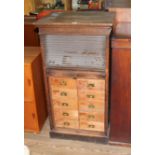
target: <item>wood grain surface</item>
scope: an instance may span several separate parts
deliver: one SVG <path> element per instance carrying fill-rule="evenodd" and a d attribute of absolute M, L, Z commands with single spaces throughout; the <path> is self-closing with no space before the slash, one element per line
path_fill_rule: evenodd
<path fill-rule="evenodd" d="M 60 25 L 70 25 L 74 26 L 75 25 L 79 25 L 98 26 L 112 26 L 114 17 L 114 14 L 112 13 L 93 11 L 87 11 L 83 12 L 81 11 L 75 12 L 71 11 L 73 12 L 66 12 L 54 14 L 38 21 L 37 23 L 36 21 L 36 25 L 41 26 L 45 26 Z"/>
<path fill-rule="evenodd" d="M 131 52 L 130 43 L 130 39 L 120 39 L 114 38 L 113 41 L 112 47 L 112 51 L 111 72 L 111 98 L 111 103 L 110 122 L 111 126 L 110 131 L 110 140 L 113 141 L 130 143 L 131 141 Z M 124 46 L 116 46 L 122 44 L 119 42 L 125 43 Z M 128 47 L 127 45 L 128 42 Z"/>
<path fill-rule="evenodd" d="M 39 132 L 41 129 L 47 117 L 47 112 L 45 98 L 45 94 L 43 76 L 42 61 L 41 57 L 40 48 L 36 47 L 25 47 L 24 50 L 24 130 L 26 131 Z"/>

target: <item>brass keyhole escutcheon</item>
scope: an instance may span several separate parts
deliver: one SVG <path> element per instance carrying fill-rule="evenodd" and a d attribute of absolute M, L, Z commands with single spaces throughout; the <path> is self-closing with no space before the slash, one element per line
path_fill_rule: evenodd
<path fill-rule="evenodd" d="M 94 83 L 90 83 L 86 86 L 89 88 L 94 88 L 95 86 L 95 84 Z"/>
<path fill-rule="evenodd" d="M 64 122 L 65 127 L 66 126 L 69 126 L 71 124 L 68 122 Z"/>
<path fill-rule="evenodd" d="M 89 95 L 88 93 L 87 97 L 90 98 L 95 98 L 95 95 Z"/>
<path fill-rule="evenodd" d="M 67 96 L 67 92 L 61 92 L 60 95 L 63 96 Z"/>
<path fill-rule="evenodd" d="M 62 103 L 62 106 L 68 106 L 68 103 Z"/>
<path fill-rule="evenodd" d="M 63 112 L 63 116 L 69 116 L 69 113 L 65 112 Z"/>
<path fill-rule="evenodd" d="M 67 82 L 63 80 L 64 81 L 60 81 L 60 85 L 65 86 L 67 85 Z"/>
<path fill-rule="evenodd" d="M 94 108 L 96 107 L 92 104 L 89 104 L 88 107 L 93 109 Z"/>
<path fill-rule="evenodd" d="M 95 128 L 95 125 L 88 125 L 89 128 Z"/>
<path fill-rule="evenodd" d="M 88 119 L 94 119 L 96 117 L 93 115 L 88 115 Z"/>

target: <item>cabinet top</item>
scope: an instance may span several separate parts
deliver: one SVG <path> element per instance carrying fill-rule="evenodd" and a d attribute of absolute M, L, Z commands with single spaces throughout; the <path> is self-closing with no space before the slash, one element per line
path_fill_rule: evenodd
<path fill-rule="evenodd" d="M 47 17 L 39 20 L 36 23 L 36 25 L 41 26 L 48 26 L 57 25 L 61 26 L 66 25 L 71 26 L 75 25 L 94 26 L 104 26 L 111 27 L 113 24 L 115 15 L 116 14 L 112 13 L 97 11 L 80 11 L 76 12 L 69 12 L 53 13 Z"/>
<path fill-rule="evenodd" d="M 28 25 L 32 25 L 33 24 L 36 22 L 36 17 L 34 16 L 24 16 L 24 24 Z"/>
<path fill-rule="evenodd" d="M 37 56 L 41 53 L 41 51 L 40 47 L 24 47 L 24 64 L 28 64 L 33 62 Z"/>
<path fill-rule="evenodd" d="M 105 0 L 105 8 L 109 9 L 110 8 L 131 8 L 131 0 Z"/>

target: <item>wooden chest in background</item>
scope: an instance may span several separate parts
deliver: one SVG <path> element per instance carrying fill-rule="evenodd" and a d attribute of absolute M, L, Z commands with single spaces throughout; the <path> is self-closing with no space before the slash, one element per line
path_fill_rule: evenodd
<path fill-rule="evenodd" d="M 130 38 L 113 38 L 112 43 L 111 67 L 111 96 L 110 94 L 111 102 L 111 109 L 110 122 L 111 126 L 110 131 L 110 139 L 111 141 L 120 142 L 130 143 L 131 141 L 131 42 Z"/>
<path fill-rule="evenodd" d="M 40 49 L 39 47 L 25 47 L 24 50 L 24 127 L 25 131 L 39 132 L 42 127 L 44 122 L 47 117 L 46 103 L 45 100 L 45 92 L 43 79 L 42 60 L 41 56 Z"/>
<path fill-rule="evenodd" d="M 49 114 L 51 131 L 50 132 L 51 137 L 57 137 L 86 140 L 90 140 L 92 141 L 97 140 L 104 142 L 108 137 L 108 124 L 109 82 L 109 38 L 112 28 L 114 15 L 113 13 L 99 12 L 95 12 L 71 12 L 51 14 L 51 15 L 37 22 L 39 29 L 43 60 L 44 60 L 44 68 Z"/>
<path fill-rule="evenodd" d="M 116 13 L 114 28 L 112 36 L 111 45 L 111 63 L 110 79 L 111 77 L 110 84 L 110 135 L 110 139 L 111 143 L 130 143 L 131 141 L 131 0 L 105 0 L 106 4 L 105 6 L 107 11 Z"/>
<path fill-rule="evenodd" d="M 130 37 L 131 35 L 131 0 L 105 0 L 105 9 L 109 11 L 107 12 L 112 12 L 116 13 L 115 22 L 113 29 L 114 29 L 113 31 L 113 35 L 118 36 L 126 36 Z"/>
<path fill-rule="evenodd" d="M 40 46 L 39 36 L 38 32 L 38 28 L 34 25 L 34 23 L 36 20 L 36 16 L 24 16 L 24 46 Z"/>

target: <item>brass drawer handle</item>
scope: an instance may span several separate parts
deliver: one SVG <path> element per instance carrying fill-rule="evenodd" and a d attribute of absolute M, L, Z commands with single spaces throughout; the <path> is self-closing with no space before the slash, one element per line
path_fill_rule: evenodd
<path fill-rule="evenodd" d="M 95 128 L 95 125 L 88 125 L 88 128 Z"/>
<path fill-rule="evenodd" d="M 69 113 L 65 112 L 63 112 L 63 116 L 69 116 Z"/>
<path fill-rule="evenodd" d="M 95 87 L 95 84 L 94 83 L 90 83 L 86 86 L 89 88 L 91 88 Z"/>
<path fill-rule="evenodd" d="M 64 122 L 65 127 L 66 126 L 69 126 L 71 124 L 68 122 Z"/>
<path fill-rule="evenodd" d="M 67 96 L 67 93 L 65 92 L 61 92 L 60 95 L 63 96 Z"/>
<path fill-rule="evenodd" d="M 66 86 L 67 84 L 67 82 L 63 80 L 62 82 L 61 80 L 59 84 L 63 86 Z"/>
<path fill-rule="evenodd" d="M 88 98 L 95 98 L 95 95 L 87 95 Z"/>
<path fill-rule="evenodd" d="M 94 119 L 96 117 L 93 115 L 88 115 L 89 120 L 90 119 Z"/>
<path fill-rule="evenodd" d="M 68 106 L 68 103 L 62 103 L 62 106 Z"/>
<path fill-rule="evenodd" d="M 94 108 L 96 107 L 92 104 L 89 104 L 88 107 L 93 109 Z"/>

